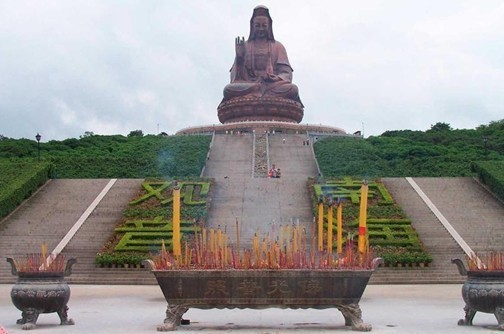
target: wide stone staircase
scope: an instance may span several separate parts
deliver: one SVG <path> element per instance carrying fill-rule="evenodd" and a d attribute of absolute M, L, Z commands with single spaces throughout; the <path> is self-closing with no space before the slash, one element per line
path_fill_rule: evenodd
<path fill-rule="evenodd" d="M 457 178 L 412 178 L 415 182 L 467 245 L 475 252 L 502 251 L 502 242 L 504 235 L 504 205 L 474 179 L 469 177 L 459 177 Z M 409 282 L 422 283 L 443 283 L 464 282 L 464 277 L 460 276 L 455 266 L 451 262 L 452 258 L 465 258 L 465 253 L 459 245 L 431 210 L 414 190 L 405 178 L 386 178 L 382 180 L 394 198 L 412 220 L 412 224 L 419 234 L 427 250 L 433 257 L 433 261 L 429 268 L 385 268 L 379 270 L 372 278 L 371 282 L 376 283 L 380 282 L 399 283 Z"/>
<path fill-rule="evenodd" d="M 216 135 L 205 170 L 205 176 L 214 178 L 215 182 L 212 196 L 212 203 L 207 222 L 209 228 L 220 228 L 226 231 L 234 242 L 237 238 L 237 227 L 240 237 L 241 247 L 250 246 L 255 232 L 264 237 L 268 232 L 278 231 L 279 226 L 294 223 L 309 224 L 312 220 L 310 200 L 307 190 L 307 178 L 316 176 L 318 172 L 310 147 L 302 145 L 302 135 L 289 135 L 289 139 L 283 143 L 283 137 L 271 135 L 267 136 L 270 164 L 274 163 L 281 171 L 281 178 L 267 178 L 264 173 L 255 173 L 254 168 L 263 168 L 262 164 L 256 164 L 254 159 L 262 154 L 253 154 L 256 150 L 253 133 L 245 135 Z M 264 175 L 264 177 L 253 177 L 253 175 Z"/>
<path fill-rule="evenodd" d="M 392 284 L 409 282 L 420 283 L 446 283 L 463 282 L 463 277 L 459 275 L 455 265 L 451 264 L 451 259 L 455 257 L 464 258 L 464 252 L 461 248 L 438 220 L 432 211 L 428 208 L 420 197 L 406 180 L 405 178 L 384 178 L 382 181 L 395 200 L 402 208 L 412 221 L 412 225 L 418 233 L 424 245 L 427 252 L 432 255 L 433 261 L 427 268 L 403 268 L 399 267 L 387 268 L 381 268 L 374 273 L 371 279 L 370 283 L 383 283 Z M 444 179 L 437 179 L 439 184 L 442 184 Z M 450 203 L 447 207 L 455 205 L 457 203 Z"/>
<path fill-rule="evenodd" d="M 442 212 L 445 217 L 465 241 L 470 246 L 474 252 L 495 251 L 503 251 L 504 229 L 504 205 L 480 184 L 475 179 L 471 178 L 457 177 L 459 178 L 414 178 L 415 181 L 429 198 Z"/>
<path fill-rule="evenodd" d="M 56 246 L 109 180 L 52 180 L 47 183 L 26 201 L 14 212 L 3 220 L 0 226 L 0 253 L 3 258 L 10 257 L 16 258 L 23 255 L 40 251 L 41 244 L 45 242 L 50 252 Z M 0 263 L 0 283 L 14 282 L 15 278 L 10 273 L 10 267 L 4 259 Z"/>
<path fill-rule="evenodd" d="M 74 283 L 80 283 L 85 284 L 91 282 L 95 284 L 155 284 L 156 282 L 152 274 L 145 269 L 141 268 L 100 268 L 95 266 L 95 256 L 99 252 L 113 232 L 115 227 L 122 220 L 122 211 L 127 207 L 128 203 L 138 192 L 141 188 L 142 179 L 119 179 L 110 190 L 79 230 L 75 237 L 68 243 L 63 252 L 67 257 L 72 256 L 78 258 L 78 263 L 74 267 L 73 274 L 69 277 L 68 281 Z"/>
<path fill-rule="evenodd" d="M 283 134 L 267 135 L 267 161 L 281 169 L 281 179 L 272 179 L 258 176 L 255 169 L 263 167 L 255 162 L 255 145 L 255 134 L 239 134 L 215 135 L 203 175 L 214 178 L 215 182 L 212 192 L 212 202 L 207 221 L 207 227 L 220 228 L 227 231 L 232 243 L 238 227 L 243 248 L 250 243 L 255 232 L 263 234 L 275 230 L 282 224 L 298 223 L 310 227 L 313 219 L 306 179 L 318 175 L 317 165 L 313 157 L 312 145 L 308 146 L 303 145 L 306 135 Z M 48 182 L 11 214 L 0 222 L 0 257 L 15 257 L 38 251 L 42 243 L 46 242 L 50 252 L 61 241 L 110 181 L 109 179 L 86 180 L 68 180 L 56 179 Z M 504 205 L 490 194 L 473 178 L 412 178 L 463 239 L 474 251 L 501 250 L 504 233 Z M 75 257 L 79 260 L 68 279 L 69 283 L 94 284 L 156 284 L 153 275 L 144 268 L 97 268 L 94 263 L 95 254 L 100 251 L 121 218 L 121 213 L 139 190 L 142 180 L 132 179 L 119 179 L 115 183 L 85 220 L 81 227 L 62 251 L 68 257 Z M 372 276 L 370 284 L 459 283 L 464 279 L 450 262 L 453 257 L 465 257 L 462 249 L 405 178 L 382 178 L 382 182 L 411 219 L 427 250 L 435 259 L 428 268 L 379 268 Z M 16 279 L 11 274 L 7 262 L 0 260 L 0 283 L 13 283 Z"/>
<path fill-rule="evenodd" d="M 0 254 L 3 258 L 8 257 L 17 257 L 30 253 L 40 252 L 41 243 L 46 243 L 49 253 L 53 250 L 93 202 L 110 180 L 106 179 L 56 179 L 48 182 L 36 193 L 21 205 L 16 211 L 4 219 L 0 225 Z M 139 191 L 142 180 L 134 179 L 119 179 L 112 187 L 94 210 L 89 215 L 82 226 L 62 251 L 66 258 L 75 257 L 78 262 L 74 265 L 72 275 L 67 278 L 70 283 L 95 284 L 127 284 L 156 283 L 151 274 L 144 269 L 119 269 L 97 268 L 94 263 L 95 256 L 100 251 L 121 218 L 122 211 L 127 205 L 130 199 Z M 0 283 L 11 283 L 15 281 L 15 277 L 10 274 L 10 266 L 4 261 L 0 261 Z"/>

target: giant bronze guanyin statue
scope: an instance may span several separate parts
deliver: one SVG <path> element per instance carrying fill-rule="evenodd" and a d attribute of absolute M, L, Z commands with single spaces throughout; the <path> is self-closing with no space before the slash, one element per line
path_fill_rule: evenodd
<path fill-rule="evenodd" d="M 235 39 L 235 60 L 231 70 L 231 82 L 224 89 L 224 97 L 218 108 L 218 118 L 223 123 L 246 121 L 283 121 L 300 123 L 303 117 L 303 105 L 299 97 L 297 86 L 292 83 L 292 74 L 293 70 L 289 62 L 286 51 L 283 45 L 274 39 L 271 19 L 268 8 L 258 5 L 254 10 L 250 23 L 250 34 L 247 41 L 239 37 Z"/>

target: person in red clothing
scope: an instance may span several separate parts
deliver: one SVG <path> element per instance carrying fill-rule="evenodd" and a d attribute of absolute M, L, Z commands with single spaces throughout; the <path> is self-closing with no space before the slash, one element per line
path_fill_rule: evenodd
<path fill-rule="evenodd" d="M 272 165 L 268 173 L 268 177 L 272 178 L 276 178 L 277 176 L 277 170 L 275 164 L 272 164 Z"/>

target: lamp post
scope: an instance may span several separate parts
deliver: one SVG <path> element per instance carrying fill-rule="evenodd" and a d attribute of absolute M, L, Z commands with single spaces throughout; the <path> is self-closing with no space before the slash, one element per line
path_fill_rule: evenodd
<path fill-rule="evenodd" d="M 484 152 L 486 156 L 488 152 L 488 146 L 487 148 L 488 143 L 488 139 L 489 138 L 485 137 L 483 139 L 484 148 Z"/>
<path fill-rule="evenodd" d="M 41 136 L 38 132 L 37 135 L 35 137 L 37 141 L 38 156 L 38 160 L 40 163 L 40 144 Z"/>

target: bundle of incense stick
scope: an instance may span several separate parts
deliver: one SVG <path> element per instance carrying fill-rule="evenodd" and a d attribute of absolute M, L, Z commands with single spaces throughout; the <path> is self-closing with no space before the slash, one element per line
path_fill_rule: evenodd
<path fill-rule="evenodd" d="M 23 256 L 19 257 L 14 260 L 16 268 L 18 272 L 36 272 L 41 271 L 56 272 L 60 272 L 64 271 L 65 263 L 65 259 L 64 255 L 60 254 L 57 256 L 53 254 L 48 255 L 47 250 L 47 246 L 44 242 L 41 246 L 41 253 L 35 253 L 27 254 Z"/>
<path fill-rule="evenodd" d="M 487 253 L 482 253 L 474 254 L 474 253 L 467 257 L 468 266 L 470 271 L 504 271 L 504 252 L 489 252 Z"/>
<path fill-rule="evenodd" d="M 209 229 L 201 228 L 201 235 L 195 230 L 194 242 L 190 244 L 186 241 L 184 245 L 184 251 L 177 257 L 167 249 L 163 240 L 161 250 L 158 254 L 152 255 L 152 259 L 158 270 L 171 269 L 310 269 L 314 270 L 335 269 L 370 269 L 373 258 L 371 253 L 367 252 L 363 255 L 356 251 L 356 246 L 352 240 L 348 240 L 342 253 L 338 255 L 326 250 L 318 251 L 315 238 L 308 244 L 306 231 L 298 224 L 290 224 L 279 227 L 277 235 L 271 233 L 261 236 L 257 231 L 252 240 L 252 248 L 239 249 L 240 237 L 238 231 L 236 237 L 236 243 L 229 245 L 230 239 L 225 230 L 217 229 Z"/>

